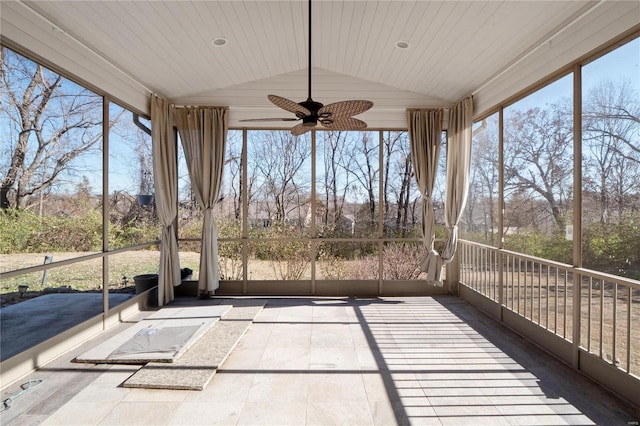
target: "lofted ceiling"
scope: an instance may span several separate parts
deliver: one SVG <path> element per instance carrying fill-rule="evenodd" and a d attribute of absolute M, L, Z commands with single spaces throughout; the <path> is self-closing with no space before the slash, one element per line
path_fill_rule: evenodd
<path fill-rule="evenodd" d="M 100 63 L 100 73 L 118 74 L 146 92 L 157 93 L 179 104 L 229 105 L 232 126 L 245 125 L 238 119 L 289 116 L 269 103 L 266 95 L 274 94 L 300 102 L 307 98 L 308 5 L 306 0 L 214 1 L 61 1 L 3 0 L 2 8 L 14 21 L 3 21 L 3 38 L 21 37 L 31 44 L 25 33 L 41 40 L 48 32 L 59 41 L 51 42 L 49 50 L 62 51 L 64 44 L 85 50 L 84 56 Z M 406 107 L 447 106 L 491 83 L 572 26 L 580 25 L 602 5 L 596 1 L 516 1 L 314 0 L 312 28 L 313 99 L 326 104 L 345 99 L 370 99 L 376 105 L 358 118 L 368 121 L 370 127 L 403 127 Z M 71 71 L 83 60 L 68 54 Z M 212 41 L 217 38 L 227 39 L 225 46 L 216 46 Z M 409 48 L 401 49 L 395 45 L 399 40 L 408 42 Z M 127 98 L 125 90 L 114 97 Z M 14 23 L 21 18 L 26 24 Z"/>

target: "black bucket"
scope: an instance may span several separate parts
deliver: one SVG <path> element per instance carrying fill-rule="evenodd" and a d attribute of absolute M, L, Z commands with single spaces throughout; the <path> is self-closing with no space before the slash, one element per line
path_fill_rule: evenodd
<path fill-rule="evenodd" d="M 132 277 L 134 278 L 135 288 L 136 294 L 139 294 L 154 287 L 158 285 L 158 274 L 143 274 Z"/>
<path fill-rule="evenodd" d="M 139 194 L 141 195 L 137 195 L 138 204 L 141 206 L 148 206 L 152 204 L 154 200 L 154 195 L 150 194 Z"/>
<path fill-rule="evenodd" d="M 153 288 L 153 290 L 146 295 L 145 301 L 143 301 L 143 304 L 148 307 L 158 307 L 158 291 L 157 287 L 158 283 L 158 274 L 143 274 L 132 277 L 134 278 L 135 288 L 136 294 L 139 294 Z"/>

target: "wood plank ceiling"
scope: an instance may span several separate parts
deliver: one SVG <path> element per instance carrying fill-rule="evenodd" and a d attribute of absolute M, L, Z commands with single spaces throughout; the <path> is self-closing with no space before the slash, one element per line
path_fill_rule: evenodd
<path fill-rule="evenodd" d="M 346 99 L 362 98 L 374 101 L 374 108 L 360 118 L 368 120 L 370 127 L 403 127 L 404 108 L 414 106 L 448 106 L 477 89 L 501 71 L 594 7 L 593 1 L 434 1 L 314 0 L 312 26 L 313 98 L 325 104 Z M 26 1 L 22 3 L 116 66 L 150 90 L 182 104 L 230 105 L 232 125 L 238 125 L 237 119 L 284 115 L 269 103 L 265 95 L 272 93 L 298 101 L 305 100 L 307 92 L 307 2 L 302 0 L 242 1 Z M 218 48 L 211 41 L 217 38 L 226 38 L 227 44 Z M 395 44 L 407 40 L 409 48 L 400 50 Z"/>

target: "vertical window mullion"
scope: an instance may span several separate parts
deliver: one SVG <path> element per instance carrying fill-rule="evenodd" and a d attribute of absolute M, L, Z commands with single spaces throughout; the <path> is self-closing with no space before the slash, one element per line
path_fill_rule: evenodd
<path fill-rule="evenodd" d="M 581 209 L 582 203 L 582 74 L 580 64 L 575 64 L 573 72 L 573 168 L 573 191 L 574 195 L 573 206 L 573 230 L 572 234 L 573 240 L 573 265 L 578 268 L 582 268 L 582 213 Z M 573 365 L 578 368 L 579 360 L 579 351 L 581 340 L 581 301 L 582 277 L 580 273 L 574 274 L 573 291 Z"/>
<path fill-rule="evenodd" d="M 109 105 L 110 101 L 108 97 L 104 95 L 102 106 L 103 110 L 102 119 L 102 195 L 102 249 L 103 253 L 102 262 L 102 287 L 103 310 L 105 315 L 103 318 L 103 328 L 107 327 L 104 321 L 109 308 L 109 291 L 108 287 L 109 279 L 109 256 L 105 253 L 109 251 L 109 240 L 108 236 L 109 228 L 109 218 L 110 214 L 109 207 L 109 140 Z"/>
<path fill-rule="evenodd" d="M 311 291 L 312 295 L 316 295 L 316 247 L 317 241 L 316 218 L 316 147 L 317 131 L 312 129 L 311 136 L 311 200 L 310 207 L 311 211 L 310 238 L 309 251 L 310 249 L 311 273 Z"/>
<path fill-rule="evenodd" d="M 247 179 L 248 157 L 247 153 L 248 149 L 247 144 L 247 130 L 245 127 L 242 131 L 241 167 L 242 184 L 241 184 L 242 222 L 241 236 L 242 240 L 242 256 L 243 278 L 243 288 L 242 293 L 246 295 L 248 292 L 248 208 Z"/>
<path fill-rule="evenodd" d="M 383 151 L 384 131 L 379 130 L 378 135 L 379 153 L 378 176 L 379 174 L 378 183 L 379 188 L 378 199 L 378 230 L 377 234 L 378 238 L 378 249 L 379 255 L 378 259 L 379 277 L 378 293 L 383 295 L 384 287 L 384 240 L 384 219 L 383 214 L 385 206 L 383 205 L 384 201 L 384 197 L 383 190 L 384 186 L 383 177 Z"/>

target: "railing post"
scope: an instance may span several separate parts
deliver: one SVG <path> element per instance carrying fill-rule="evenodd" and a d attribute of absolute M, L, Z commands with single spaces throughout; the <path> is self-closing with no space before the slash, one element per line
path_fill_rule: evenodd
<path fill-rule="evenodd" d="M 504 264 L 504 259 L 502 251 L 498 251 L 497 255 L 498 261 L 498 273 L 499 271 L 498 280 L 498 304 L 502 307 L 504 305 L 504 275 L 505 271 Z M 500 321 L 503 320 L 502 316 L 503 310 L 502 308 L 500 310 Z"/>
<path fill-rule="evenodd" d="M 460 256 L 461 256 L 459 252 L 460 248 L 460 243 L 458 243 L 456 253 L 450 263 L 447 264 L 446 277 L 447 290 L 449 294 L 459 295 L 460 271 Z"/>
<path fill-rule="evenodd" d="M 581 334 L 581 283 L 582 277 L 580 273 L 573 272 L 573 318 L 572 341 L 573 345 L 572 364 L 574 368 L 579 369 L 579 353 Z"/>

